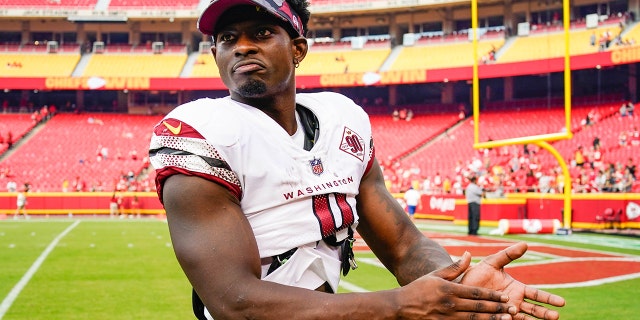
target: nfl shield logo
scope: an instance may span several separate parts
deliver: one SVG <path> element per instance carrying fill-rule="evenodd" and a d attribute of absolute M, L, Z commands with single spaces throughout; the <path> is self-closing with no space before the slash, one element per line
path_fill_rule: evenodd
<path fill-rule="evenodd" d="M 314 159 L 309 161 L 313 173 L 318 176 L 322 174 L 324 170 L 323 167 L 323 165 L 321 159 L 318 159 L 314 158 Z"/>

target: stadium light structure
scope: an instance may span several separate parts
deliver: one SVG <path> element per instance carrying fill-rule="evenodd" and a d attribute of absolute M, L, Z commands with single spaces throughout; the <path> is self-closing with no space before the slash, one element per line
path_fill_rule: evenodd
<path fill-rule="evenodd" d="M 564 199 L 564 205 L 562 213 L 564 228 L 571 229 L 572 214 L 571 203 L 571 179 L 568 167 L 562 155 L 549 143 L 550 141 L 567 140 L 573 137 L 571 126 L 571 79 L 570 56 L 570 0 L 562 0 L 563 8 L 563 25 L 565 50 L 564 55 L 564 93 L 565 127 L 561 132 L 498 140 L 484 142 L 480 142 L 479 125 L 480 119 L 479 96 L 478 33 L 478 0 L 471 0 L 471 15 L 473 58 L 472 81 L 472 94 L 474 137 L 474 142 L 473 146 L 475 149 L 486 148 L 493 148 L 502 146 L 532 143 L 550 152 L 557 160 L 562 170 L 565 179 L 563 199 Z"/>

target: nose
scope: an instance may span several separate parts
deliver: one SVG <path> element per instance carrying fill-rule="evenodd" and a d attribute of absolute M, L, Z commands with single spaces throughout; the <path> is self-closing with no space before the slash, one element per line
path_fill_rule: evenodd
<path fill-rule="evenodd" d="M 254 53 L 258 51 L 254 38 L 243 33 L 238 36 L 236 41 L 234 51 L 236 56 L 240 56 L 244 55 L 245 56 Z"/>

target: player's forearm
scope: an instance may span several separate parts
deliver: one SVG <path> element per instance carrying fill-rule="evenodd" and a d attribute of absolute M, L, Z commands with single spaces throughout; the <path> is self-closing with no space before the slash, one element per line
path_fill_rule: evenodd
<path fill-rule="evenodd" d="M 426 237 L 421 237 L 414 242 L 414 245 L 409 248 L 406 255 L 398 262 L 394 272 L 397 280 L 400 285 L 405 285 L 412 282 L 418 278 L 433 271 L 452 264 L 453 262 L 450 256 L 443 247 L 434 241 Z"/>
<path fill-rule="evenodd" d="M 403 309 L 398 303 L 397 290 L 362 293 L 331 294 L 305 289 L 287 286 L 261 280 L 239 283 L 228 290 L 207 298 L 203 297 L 205 304 L 216 320 L 229 319 L 250 319 L 277 320 L 294 318 L 298 320 L 313 319 L 350 320 L 399 319 L 399 311 Z"/>

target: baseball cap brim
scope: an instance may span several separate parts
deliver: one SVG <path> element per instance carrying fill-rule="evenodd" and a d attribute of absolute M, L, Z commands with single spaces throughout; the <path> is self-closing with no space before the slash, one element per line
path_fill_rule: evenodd
<path fill-rule="evenodd" d="M 204 34 L 209 35 L 214 35 L 216 25 L 220 17 L 230 8 L 241 5 L 247 5 L 256 6 L 263 9 L 278 19 L 283 21 L 291 25 L 292 30 L 300 36 L 304 36 L 303 26 L 299 17 L 291 8 L 286 0 L 213 0 L 209 5 L 202 13 L 199 18 L 197 24 L 198 29 Z"/>

